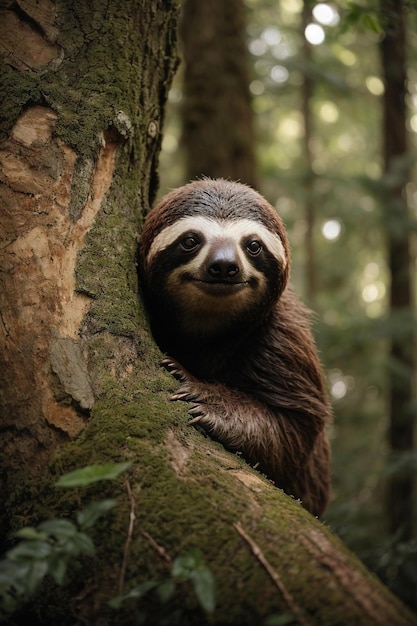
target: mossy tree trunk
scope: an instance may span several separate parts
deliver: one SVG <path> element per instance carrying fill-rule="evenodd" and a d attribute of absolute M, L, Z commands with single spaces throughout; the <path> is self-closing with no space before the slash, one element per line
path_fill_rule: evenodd
<path fill-rule="evenodd" d="M 134 258 L 141 218 L 148 208 L 157 187 L 155 160 L 159 150 L 164 103 L 176 61 L 175 44 L 176 7 L 172 0 L 118 2 L 84 1 L 74 2 L 28 1 L 4 3 L 0 18 L 3 45 L 2 82 L 1 170 L 2 194 L 1 229 L 2 268 L 0 360 L 3 412 L 3 437 L 6 441 L 5 465 L 15 470 L 25 465 L 35 474 L 43 471 L 53 448 L 77 436 L 85 427 L 92 407 L 102 395 L 103 380 L 92 364 L 91 339 L 111 332 L 123 336 L 134 360 L 134 336 L 138 320 Z"/>
<path fill-rule="evenodd" d="M 255 624 L 274 612 L 290 611 L 301 624 L 414 624 L 414 618 L 307 512 L 232 455 L 187 427 L 185 406 L 169 404 L 168 397 L 175 384 L 159 367 L 160 356 L 148 333 L 138 294 L 135 259 L 137 233 L 157 187 L 156 167 L 165 99 L 175 64 L 175 7 L 169 0 L 62 2 L 20 0 L 2 4 L 0 20 L 4 55 L 2 60 L 1 193 L 1 312 L 2 528 L 5 532 L 57 516 L 72 518 L 81 505 L 101 497 L 117 496 L 117 507 L 94 528 L 97 556 L 74 564 L 64 588 L 47 581 L 43 593 L 9 620 L 8 624 L 134 624 L 148 610 L 148 623 L 180 623 Z M 151 595 L 116 612 L 109 608 L 107 600 L 141 582 L 167 578 L 167 560 L 198 546 L 216 580 L 218 609 L 206 618 L 188 587 L 179 585 L 171 601 L 165 604 Z M 132 460 L 127 479 L 63 493 L 54 486 L 57 476 L 78 466 Z"/>

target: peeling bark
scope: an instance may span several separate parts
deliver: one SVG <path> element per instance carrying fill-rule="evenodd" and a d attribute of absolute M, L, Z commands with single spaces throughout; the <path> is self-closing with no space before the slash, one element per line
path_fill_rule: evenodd
<path fill-rule="evenodd" d="M 55 5 L 49 0 L 3 3 L 0 18 L 0 38 L 3 66 L 3 140 L 0 145 L 0 246 L 1 291 L 0 382 L 2 393 L 2 426 L 5 445 L 2 463 L 4 467 L 21 468 L 24 462 L 32 473 L 42 472 L 55 447 L 81 433 L 95 402 L 94 375 L 89 372 L 88 333 L 83 321 L 102 288 L 98 276 L 93 277 L 94 289 L 88 288 L 79 273 L 78 262 L 81 251 L 86 252 L 86 236 L 97 223 L 98 216 L 113 199 L 109 192 L 115 177 L 122 178 L 134 161 L 138 177 L 123 200 L 131 214 L 131 244 L 133 248 L 142 212 L 148 205 L 148 196 L 155 192 L 156 177 L 154 155 L 158 151 L 164 100 L 176 60 L 170 47 L 175 40 L 171 24 L 175 11 L 171 2 L 161 2 L 157 20 L 155 2 L 144 8 L 135 2 L 113 7 L 114 19 L 99 1 L 75 6 Z M 100 46 L 108 51 L 106 80 L 100 67 L 81 85 L 85 75 L 96 65 Z M 138 77 L 130 101 L 120 86 L 130 75 Z M 151 23 L 155 23 L 152 42 L 143 40 L 143 34 Z M 146 47 L 153 59 L 134 67 Z M 123 159 L 124 172 L 116 167 L 117 158 Z M 135 51 L 129 60 L 128 41 Z M 128 52 L 123 69 L 123 52 Z M 125 24 L 116 21 L 121 15 Z M 124 68 L 127 77 L 119 76 Z M 140 101 L 134 95 L 141 92 Z"/>
<path fill-rule="evenodd" d="M 58 117 L 50 108 L 35 106 L 26 110 L 16 121 L 9 140 L 3 143 L 0 158 L 2 169 L 4 216 L 2 220 L 2 258 L 3 278 L 2 321 L 5 332 L 1 335 L 2 381 L 6 389 L 16 388 L 18 398 L 8 393 L 6 424 L 21 429 L 31 424 L 36 411 L 45 418 L 44 426 L 53 426 L 51 438 L 62 439 L 55 431 L 74 437 L 84 427 L 85 412 L 92 408 L 94 399 L 81 346 L 78 342 L 81 322 L 88 310 L 90 298 L 76 290 L 75 269 L 77 256 L 84 245 L 85 236 L 93 224 L 112 181 L 117 144 L 104 139 L 92 177 L 87 200 L 76 222 L 70 218 L 71 183 L 77 158 L 75 151 L 53 135 Z M 14 450 L 10 457 L 20 464 L 19 455 Z M 55 384 L 53 373 L 57 376 L 59 384 Z"/>

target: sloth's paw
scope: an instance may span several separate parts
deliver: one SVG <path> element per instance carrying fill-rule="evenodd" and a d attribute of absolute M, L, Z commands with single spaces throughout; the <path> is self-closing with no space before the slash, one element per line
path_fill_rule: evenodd
<path fill-rule="evenodd" d="M 209 417 L 210 413 L 209 408 L 204 402 L 204 391 L 207 386 L 197 380 L 174 359 L 170 357 L 163 358 L 162 364 L 181 384 L 177 391 L 171 395 L 171 401 L 183 401 L 193 403 L 189 411 L 191 418 L 188 423 L 189 425 L 200 426 L 199 430 L 203 430 L 205 425 L 208 429 L 210 424 L 205 424 Z"/>

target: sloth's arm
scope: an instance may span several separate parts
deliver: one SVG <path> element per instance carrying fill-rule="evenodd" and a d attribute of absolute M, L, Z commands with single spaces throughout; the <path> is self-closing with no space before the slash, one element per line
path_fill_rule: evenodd
<path fill-rule="evenodd" d="M 189 413 L 192 417 L 189 423 L 203 429 L 211 437 L 219 441 L 227 448 L 233 451 L 240 451 L 247 462 L 256 467 L 275 483 L 289 494 L 301 499 L 305 507 L 317 516 L 325 509 L 329 489 L 328 462 L 328 448 L 326 439 L 322 433 L 307 449 L 304 439 L 305 434 L 298 431 L 297 425 L 288 420 L 284 415 L 240 390 L 231 389 L 222 384 L 201 382 L 190 374 L 174 359 L 167 358 L 162 362 L 166 369 L 181 383 L 179 388 L 170 399 L 186 401 L 192 403 Z"/>

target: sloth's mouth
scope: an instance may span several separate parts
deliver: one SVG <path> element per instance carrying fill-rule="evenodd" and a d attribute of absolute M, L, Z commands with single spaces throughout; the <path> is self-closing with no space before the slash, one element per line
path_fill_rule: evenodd
<path fill-rule="evenodd" d="M 217 280 L 205 281 L 197 279 L 193 281 L 200 290 L 210 295 L 221 296 L 229 295 L 234 294 L 243 289 L 248 285 L 248 281 L 235 282 L 228 280 Z"/>

